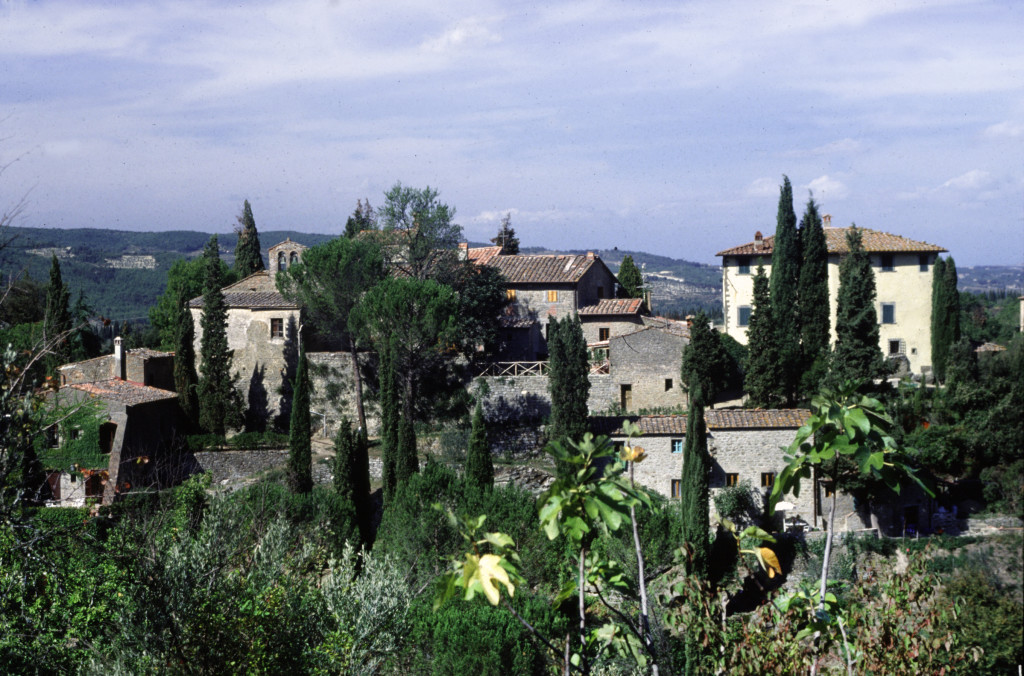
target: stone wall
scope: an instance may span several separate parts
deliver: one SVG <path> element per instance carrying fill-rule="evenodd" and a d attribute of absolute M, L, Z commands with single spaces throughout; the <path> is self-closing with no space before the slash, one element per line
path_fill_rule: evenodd
<path fill-rule="evenodd" d="M 480 381 L 484 382 L 484 389 L 487 393 L 482 402 L 486 419 L 489 425 L 505 425 L 519 423 L 537 422 L 550 416 L 551 406 L 547 376 L 506 376 L 478 378 L 473 388 L 479 393 Z M 618 391 L 610 375 L 590 375 L 589 379 L 591 387 L 588 402 L 588 407 L 591 413 L 607 410 L 617 403 Z"/>
<path fill-rule="evenodd" d="M 355 400 L 355 388 L 352 373 L 351 352 L 312 352 L 307 354 L 313 390 L 311 401 L 311 409 L 314 413 L 312 417 L 314 425 L 326 422 L 327 436 L 332 437 L 337 433 L 341 418 L 346 417 L 355 425 L 358 419 Z M 367 377 L 376 363 L 375 358 L 371 353 L 362 352 L 358 354 L 363 377 L 363 392 L 364 408 L 369 436 L 377 436 L 380 426 L 379 408 L 376 401 L 370 401 L 367 395 L 372 391 Z"/>
<path fill-rule="evenodd" d="M 681 409 L 687 406 L 687 398 L 680 382 L 682 350 L 686 342 L 682 336 L 654 328 L 648 328 L 630 334 L 613 338 L 609 343 L 610 376 L 620 393 L 623 385 L 630 385 L 632 405 L 627 412 L 663 408 Z"/>
<path fill-rule="evenodd" d="M 237 481 L 279 466 L 283 466 L 287 462 L 288 450 L 263 450 L 219 451 L 199 452 L 194 454 L 198 467 L 198 472 L 211 472 L 213 483 L 219 483 L 223 481 Z"/>

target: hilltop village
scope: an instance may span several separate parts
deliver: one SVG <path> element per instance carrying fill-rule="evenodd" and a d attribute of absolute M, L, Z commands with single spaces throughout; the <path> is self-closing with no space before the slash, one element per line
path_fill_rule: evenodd
<path fill-rule="evenodd" d="M 311 568 L 319 566 L 381 588 L 389 619 L 338 614 L 355 587 L 309 593 L 335 594 L 330 617 L 296 660 L 346 674 L 363 658 L 374 672 L 410 673 L 439 663 L 405 644 L 410 600 L 432 584 L 440 606 L 481 594 L 496 607 L 522 589 L 534 605 L 522 608 L 541 629 L 511 615 L 529 662 L 487 672 L 543 673 L 576 665 L 670 670 L 672 664 L 736 665 L 695 647 L 680 623 L 698 622 L 682 610 L 720 601 L 720 619 L 699 630 L 721 647 L 740 641 L 724 618 L 764 618 L 783 582 L 795 604 L 799 551 L 825 543 L 808 577 L 825 590 L 834 556 L 853 558 L 858 536 L 872 542 L 1019 528 L 1021 509 L 1021 335 L 1006 345 L 971 339 L 953 261 L 944 247 L 875 228 L 835 227 L 811 199 L 798 223 L 788 179 L 780 189 L 780 215 L 775 232 L 721 251 L 721 323 L 703 313 L 661 317 L 644 274 L 628 255 L 615 273 L 598 254 L 524 254 L 508 217 L 488 247 L 467 244 L 435 191 L 395 186 L 380 211 L 360 202 L 341 235 L 311 247 L 289 239 L 262 248 L 249 202 L 243 206 L 232 267 L 225 263 L 215 236 L 200 257 L 174 264 L 165 294 L 152 311 L 149 345 L 123 330 L 106 354 L 70 361 L 88 341 L 72 320 L 59 262 L 74 254 L 55 248 L 39 353 L 23 368 L 8 354 L 9 377 L 37 399 L 39 414 L 23 442 L 25 506 L 116 521 L 152 500 L 175 500 L 178 528 L 201 529 L 202 518 L 234 500 L 278 501 L 292 544 L 274 556 Z M 271 548 L 272 525 L 230 527 L 248 542 L 222 564 L 239 572 L 256 563 L 232 559 L 248 546 Z M 838 666 L 850 652 L 805 641 L 794 658 Z M 859 628 L 861 664 L 890 665 L 877 635 Z M 570 580 L 560 599 L 580 605 L 539 620 L 554 579 Z M 934 664 L 966 664 L 975 643 L 943 637 L 952 646 Z M 257 653 L 250 626 L 228 642 L 241 664 Z M 576 551 L 564 570 L 536 533 Z M 639 620 L 634 623 L 600 594 L 613 586 Z M 193 654 L 206 642 L 196 634 L 190 647 L 172 636 L 162 650 Z M 110 265 L 147 268 L 153 257 L 125 256 Z M 351 653 L 330 653 L 331 632 L 343 634 Z M 564 637 L 569 619 L 584 628 L 581 646 Z M 387 629 L 373 638 L 352 628 L 379 621 Z M 666 586 L 670 569 L 698 586 Z M 307 545 L 326 557 L 319 564 L 295 552 Z M 852 614 L 871 606 L 844 590 Z M 162 541 L 175 551 L 187 541 L 174 533 Z M 844 630 L 842 622 L 815 629 L 834 637 Z M 132 613 L 158 612 L 139 596 Z M 514 542 L 544 571 L 530 571 Z M 414 567 L 398 584 L 392 565 Z M 158 620 L 187 633 L 182 617 Z M 657 593 L 660 620 L 648 614 Z M 936 620 L 926 613 L 911 620 L 925 625 Z M 811 608 L 827 597 L 802 597 Z"/>

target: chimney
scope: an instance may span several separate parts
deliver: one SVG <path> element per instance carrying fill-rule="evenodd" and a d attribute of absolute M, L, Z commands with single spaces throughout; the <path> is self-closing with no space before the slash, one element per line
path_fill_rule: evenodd
<path fill-rule="evenodd" d="M 114 338 L 114 356 L 115 378 L 122 380 L 126 380 L 126 361 L 123 346 L 123 338 L 119 336 Z"/>
<path fill-rule="evenodd" d="M 594 260 L 595 256 L 594 252 L 590 251 L 588 251 L 586 255 L 587 260 Z"/>
<path fill-rule="evenodd" d="M 825 228 L 831 227 L 831 215 L 829 214 L 824 214 L 822 218 L 823 218 L 823 227 L 827 227 Z"/>
<path fill-rule="evenodd" d="M 468 242 L 459 242 L 458 245 L 458 260 L 463 261 L 468 260 L 468 249 L 469 247 Z"/>
<path fill-rule="evenodd" d="M 754 240 L 754 249 L 758 251 L 762 250 L 764 247 L 763 236 L 761 232 L 756 230 Z"/>

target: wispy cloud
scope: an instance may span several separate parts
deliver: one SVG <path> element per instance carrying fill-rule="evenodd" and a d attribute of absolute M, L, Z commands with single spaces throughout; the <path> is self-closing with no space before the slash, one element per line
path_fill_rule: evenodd
<path fill-rule="evenodd" d="M 845 200 L 849 195 L 849 189 L 844 183 L 827 175 L 823 175 L 810 181 L 806 187 L 814 193 L 815 197 L 821 200 Z"/>
<path fill-rule="evenodd" d="M 992 182 L 992 177 L 990 173 L 985 171 L 975 169 L 950 179 L 944 182 L 941 187 L 946 188 L 951 188 L 959 190 L 977 190 L 989 186 Z"/>
<path fill-rule="evenodd" d="M 983 131 L 984 136 L 997 139 L 1006 137 L 1013 138 L 1024 136 L 1024 122 L 1005 121 L 990 126 Z"/>

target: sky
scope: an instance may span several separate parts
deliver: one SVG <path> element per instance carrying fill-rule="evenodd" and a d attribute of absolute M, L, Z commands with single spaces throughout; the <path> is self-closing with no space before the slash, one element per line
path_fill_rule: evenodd
<path fill-rule="evenodd" d="M 437 188 L 471 241 L 491 239 L 507 212 L 523 246 L 640 250 L 705 263 L 721 263 L 714 253 L 773 232 L 782 175 L 792 180 L 798 217 L 811 193 L 834 225 L 857 224 L 945 246 L 961 265 L 1024 263 L 1024 1 L 932 0 L 585 2 L 402 1 L 190 2 L 185 0 L 120 3 L 0 0 L 0 213 L 25 199 L 18 226 L 230 232 L 245 198 L 251 202 L 258 229 L 340 233 L 360 198 L 378 207 L 393 184 Z"/>

